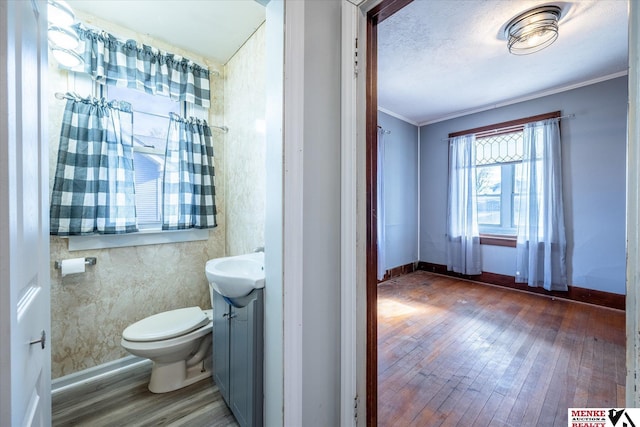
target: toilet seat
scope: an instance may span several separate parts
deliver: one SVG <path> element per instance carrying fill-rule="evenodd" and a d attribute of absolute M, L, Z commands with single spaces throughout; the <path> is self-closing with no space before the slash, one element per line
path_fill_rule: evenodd
<path fill-rule="evenodd" d="M 197 307 L 189 307 L 164 312 L 150 316 L 135 323 L 127 327 L 123 332 L 123 338 L 128 341 L 137 342 L 146 342 L 164 340 L 181 336 L 193 331 L 206 325 L 210 322 L 209 318 L 201 308 Z"/>

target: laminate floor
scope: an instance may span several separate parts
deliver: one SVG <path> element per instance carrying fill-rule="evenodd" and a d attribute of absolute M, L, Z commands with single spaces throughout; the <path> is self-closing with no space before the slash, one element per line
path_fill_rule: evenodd
<path fill-rule="evenodd" d="M 234 427 L 238 425 L 211 378 L 199 382 L 174 392 L 159 394 L 150 393 L 147 388 L 151 367 L 147 364 L 121 374 L 66 391 L 59 392 L 52 398 L 52 423 L 54 427 L 79 426 L 96 427 L 137 426 Z"/>
<path fill-rule="evenodd" d="M 378 418 L 380 426 L 460 426 L 567 427 L 567 407 L 624 407 L 625 377 L 625 312 L 557 299 L 548 298 L 419 271 L 381 283 L 378 288 Z"/>

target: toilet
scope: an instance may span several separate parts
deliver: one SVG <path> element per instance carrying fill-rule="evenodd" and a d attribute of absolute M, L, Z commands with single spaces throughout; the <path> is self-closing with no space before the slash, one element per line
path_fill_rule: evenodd
<path fill-rule="evenodd" d="M 154 393 L 164 393 L 179 389 L 211 376 L 212 362 L 212 323 L 213 315 L 212 310 L 203 310 L 199 307 L 189 307 L 168 311 L 153 315 L 132 324 L 123 331 L 121 343 L 122 347 L 132 354 L 141 357 L 150 359 L 153 363 L 148 389 Z"/>

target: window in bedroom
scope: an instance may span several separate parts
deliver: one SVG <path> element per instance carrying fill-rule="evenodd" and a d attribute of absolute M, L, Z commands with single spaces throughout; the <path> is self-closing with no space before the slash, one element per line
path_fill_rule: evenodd
<path fill-rule="evenodd" d="M 517 231 L 521 192 L 520 176 L 522 172 L 523 150 L 523 136 L 524 124 L 559 117 L 560 112 L 554 112 L 449 134 L 449 138 L 472 134 L 475 138 L 475 149 L 477 220 L 481 239 L 481 243 L 508 246 L 515 246 L 515 239 Z"/>
<path fill-rule="evenodd" d="M 522 129 L 497 135 L 487 136 L 477 135 L 476 142 L 476 181 L 478 221 L 480 233 L 512 236 L 516 234 L 519 200 L 519 178 L 523 152 Z"/>

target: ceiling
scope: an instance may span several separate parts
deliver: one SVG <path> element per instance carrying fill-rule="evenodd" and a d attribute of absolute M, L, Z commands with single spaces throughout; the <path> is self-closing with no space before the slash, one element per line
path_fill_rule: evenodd
<path fill-rule="evenodd" d="M 253 33 L 265 21 L 265 7 L 255 0 L 128 0 L 124 2 L 109 0 L 66 0 L 75 11 L 81 11 L 143 34 L 147 34 L 168 43 L 225 64 Z"/>
<path fill-rule="evenodd" d="M 627 69 L 627 45 L 628 5 L 626 0 L 581 0 L 553 3 L 531 0 L 442 0 L 438 1 L 416 0 L 378 25 L 378 105 L 380 109 L 418 125 L 431 123 L 551 93 L 624 74 Z M 509 53 L 503 31 L 506 23 L 519 14 L 540 4 L 554 4 L 562 8 L 558 39 L 549 47 L 532 55 L 518 56 Z"/>
<path fill-rule="evenodd" d="M 517 56 L 508 53 L 503 32 L 506 23 L 521 12 L 548 2 L 537 0 L 416 0 L 378 25 L 378 104 L 381 109 L 415 124 L 427 124 L 554 92 L 627 73 L 627 0 L 580 0 L 552 3 L 562 7 L 558 40 L 546 49 L 531 55 Z M 106 0 L 67 0 L 72 8 L 151 36 L 225 64 L 251 35 L 265 21 L 265 8 L 257 0 L 129 0 L 125 3 Z"/>

